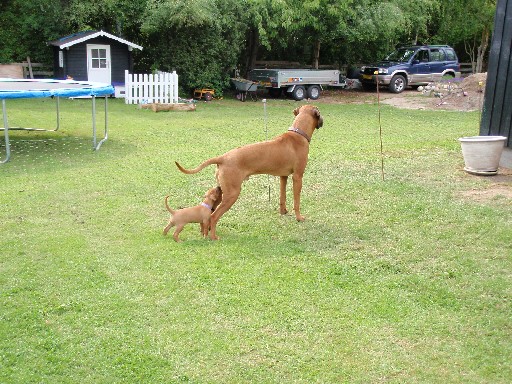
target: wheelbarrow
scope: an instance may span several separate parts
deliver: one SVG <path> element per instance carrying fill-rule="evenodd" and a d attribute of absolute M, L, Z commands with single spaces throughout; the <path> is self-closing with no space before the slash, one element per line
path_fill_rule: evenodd
<path fill-rule="evenodd" d="M 234 84 L 238 92 L 236 96 L 239 100 L 243 102 L 247 99 L 248 93 L 253 101 L 257 101 L 257 94 L 256 94 L 258 83 L 248 80 L 241 78 L 231 78 L 232 83 Z"/>

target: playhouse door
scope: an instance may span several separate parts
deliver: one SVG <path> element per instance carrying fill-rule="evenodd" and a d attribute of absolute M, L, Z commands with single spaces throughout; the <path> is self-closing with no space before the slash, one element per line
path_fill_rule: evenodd
<path fill-rule="evenodd" d="M 110 45 L 99 45 L 87 44 L 88 70 L 88 80 L 90 81 L 111 84 L 111 68 Z"/>

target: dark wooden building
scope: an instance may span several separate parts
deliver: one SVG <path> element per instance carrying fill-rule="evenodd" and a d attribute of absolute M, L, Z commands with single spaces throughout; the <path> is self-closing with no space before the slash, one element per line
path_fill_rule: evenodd
<path fill-rule="evenodd" d="M 485 136 L 493 135 L 507 137 L 506 149 L 501 160 L 510 159 L 504 166 L 512 167 L 512 48 L 512 0 L 498 0 L 495 16 L 494 24 L 494 28 L 490 50 L 485 97 L 480 128 L 480 135 Z"/>
<path fill-rule="evenodd" d="M 133 43 L 103 31 L 83 31 L 47 43 L 53 47 L 54 77 L 60 79 L 72 78 L 78 81 L 91 81 L 119 85 L 124 84 L 125 69 L 133 73 L 133 66 L 132 49 L 142 50 L 142 47 Z"/>

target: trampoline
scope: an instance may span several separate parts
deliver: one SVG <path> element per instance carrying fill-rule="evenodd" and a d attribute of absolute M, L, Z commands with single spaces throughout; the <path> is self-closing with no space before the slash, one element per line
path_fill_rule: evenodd
<path fill-rule="evenodd" d="M 0 129 L 4 131 L 5 147 L 5 158 L 0 160 L 0 164 L 8 162 L 10 158 L 10 153 L 9 130 L 52 131 L 57 131 L 60 126 L 60 116 L 59 97 L 65 97 L 71 98 L 88 97 L 92 98 L 92 132 L 93 150 L 99 150 L 100 146 L 108 139 L 108 120 L 107 101 L 108 97 L 114 93 L 114 88 L 109 84 L 69 80 L 37 79 L 20 79 L 0 78 L 0 99 L 2 100 L 3 128 Z M 49 97 L 56 99 L 56 107 L 57 123 L 55 129 L 9 127 L 8 122 L 6 102 L 7 99 L 38 98 L 44 98 Z M 96 97 L 104 97 L 105 101 L 105 125 L 103 138 L 97 143 L 96 129 Z"/>

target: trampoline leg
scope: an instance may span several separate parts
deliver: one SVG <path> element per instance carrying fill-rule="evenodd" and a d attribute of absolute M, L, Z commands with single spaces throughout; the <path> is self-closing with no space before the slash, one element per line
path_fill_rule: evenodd
<path fill-rule="evenodd" d="M 108 138 L 108 119 L 107 98 L 105 95 L 105 127 L 104 138 L 98 143 L 97 144 L 96 129 L 96 103 L 95 105 L 96 97 L 92 95 L 92 118 L 93 140 L 93 150 L 99 150 L 101 146 Z"/>
<path fill-rule="evenodd" d="M 4 128 L 4 132 L 6 151 L 6 156 L 4 160 L 0 161 L 0 165 L 1 164 L 8 162 L 10 158 L 10 147 L 8 131 L 8 125 L 6 109 L 6 103 L 5 99 L 2 99 L 2 108 L 3 116 Z"/>
<path fill-rule="evenodd" d="M 96 148 L 96 114 L 95 101 L 95 97 L 93 94 L 92 99 L 92 125 L 93 143 L 93 150 L 97 149 Z"/>
<path fill-rule="evenodd" d="M 56 113 L 57 121 L 56 128 L 52 131 L 58 131 L 58 130 L 60 127 L 60 107 L 59 109 L 60 103 L 60 98 L 61 97 L 57 96 L 56 105 Z"/>

